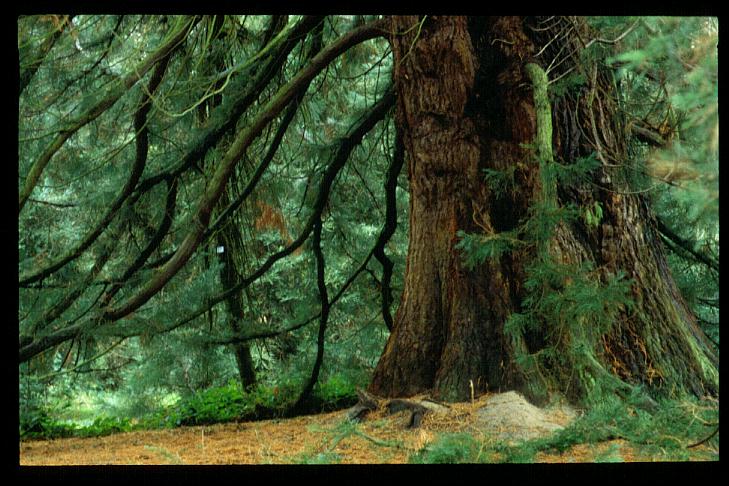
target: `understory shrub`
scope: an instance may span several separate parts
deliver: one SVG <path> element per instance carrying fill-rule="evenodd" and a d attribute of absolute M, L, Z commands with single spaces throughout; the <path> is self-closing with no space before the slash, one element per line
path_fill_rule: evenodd
<path fill-rule="evenodd" d="M 50 413 L 46 409 L 40 408 L 35 408 L 24 412 L 20 415 L 19 426 L 19 431 L 20 439 L 60 438 L 72 436 L 76 428 L 75 426 L 52 418 Z"/>

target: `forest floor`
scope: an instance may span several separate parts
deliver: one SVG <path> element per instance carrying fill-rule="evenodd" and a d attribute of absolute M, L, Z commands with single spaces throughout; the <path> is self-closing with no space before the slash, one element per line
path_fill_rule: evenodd
<path fill-rule="evenodd" d="M 103 437 L 28 441 L 20 443 L 20 465 L 94 465 L 207 464 L 298 464 L 304 463 L 387 464 L 408 463 L 413 455 L 435 441 L 441 433 L 465 432 L 486 443 L 490 440 L 516 441 L 548 434 L 570 422 L 578 413 L 568 407 L 536 408 L 517 395 L 507 394 L 481 396 L 472 403 L 450 404 L 447 413 L 427 413 L 418 428 L 408 428 L 410 413 L 406 410 L 389 415 L 382 410 L 372 412 L 356 425 L 347 419 L 347 410 L 285 419 L 184 427 L 172 429 L 126 432 Z M 645 456 L 639 448 L 623 440 L 612 440 L 595 444 L 578 444 L 562 453 L 537 452 L 532 462 L 549 463 L 620 462 L 648 462 L 674 460 L 671 456 Z M 707 445 L 691 449 L 690 461 L 705 461 L 718 460 L 718 450 Z M 488 457 L 486 462 L 501 462 L 498 456 Z"/>

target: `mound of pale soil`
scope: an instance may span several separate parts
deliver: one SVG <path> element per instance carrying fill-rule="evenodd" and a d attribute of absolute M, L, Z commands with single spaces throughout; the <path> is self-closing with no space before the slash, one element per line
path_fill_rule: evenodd
<path fill-rule="evenodd" d="M 563 428 L 577 416 L 576 411 L 567 405 L 555 406 L 543 409 L 533 405 L 517 392 L 512 391 L 489 396 L 482 407 L 477 412 L 477 427 L 482 431 L 499 439 L 509 442 L 518 442 L 542 436 L 551 434 Z"/>

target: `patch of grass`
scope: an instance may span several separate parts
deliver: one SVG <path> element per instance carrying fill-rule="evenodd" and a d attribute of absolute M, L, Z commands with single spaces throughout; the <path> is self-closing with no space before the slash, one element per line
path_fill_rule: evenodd
<path fill-rule="evenodd" d="M 278 410 L 283 411 L 290 403 L 291 397 L 296 397 L 295 384 L 280 385 L 276 386 L 264 384 L 258 384 L 250 390 L 244 392 L 238 382 L 232 381 L 226 385 L 219 387 L 213 387 L 182 399 L 174 405 L 151 414 L 144 422 L 147 426 L 158 427 L 174 427 L 184 425 L 205 425 L 257 418 L 261 410 L 274 411 Z"/>
<path fill-rule="evenodd" d="M 416 464 L 443 464 L 472 463 L 477 462 L 478 455 L 483 449 L 480 443 L 472 435 L 465 433 L 448 433 L 440 435 L 433 443 L 428 445 L 410 457 L 410 462 Z"/>
<path fill-rule="evenodd" d="M 237 382 L 231 382 L 226 386 L 208 389 L 180 402 L 175 408 L 179 416 L 175 419 L 179 425 L 207 424 L 237 420 L 268 418 L 272 415 L 283 414 L 299 395 L 303 386 L 300 380 L 291 379 L 272 384 L 259 383 L 245 393 Z M 330 411 L 353 405 L 357 400 L 356 390 L 357 384 L 341 374 L 334 374 L 314 387 L 310 401 L 317 411 Z"/>
<path fill-rule="evenodd" d="M 303 453 L 298 456 L 294 459 L 294 464 L 335 464 L 341 462 L 341 457 L 338 453 L 332 452 L 320 452 L 316 453 Z"/>
<path fill-rule="evenodd" d="M 244 420 L 266 419 L 282 416 L 298 397 L 303 386 L 303 377 L 294 374 L 280 379 L 275 383 L 259 383 L 250 389 L 244 391 L 237 380 L 231 380 L 225 385 L 207 389 L 186 397 L 166 394 L 154 401 L 156 409 L 144 414 L 139 413 L 129 414 L 129 407 L 108 406 L 101 392 L 94 395 L 82 393 L 73 400 L 51 406 L 46 403 L 31 403 L 21 406 L 19 430 L 21 439 L 61 438 L 74 436 L 91 437 L 133 430 L 144 430 L 176 427 L 186 425 L 204 425 Z M 333 411 L 350 406 L 357 402 L 356 387 L 362 385 L 359 375 L 336 372 L 319 381 L 314 388 L 309 402 L 313 411 Z M 126 415 L 135 415 L 134 424 Z"/>
<path fill-rule="evenodd" d="M 131 431 L 134 427 L 129 419 L 117 417 L 105 416 L 98 417 L 89 425 L 81 426 L 54 418 L 48 410 L 38 409 L 22 414 L 20 422 L 20 439 L 49 439 L 71 437 L 95 437 L 109 435 L 115 433 Z"/>
<path fill-rule="evenodd" d="M 537 444 L 532 441 L 528 441 L 518 445 L 508 445 L 500 442 L 494 445 L 493 449 L 498 454 L 494 455 L 498 458 L 498 462 L 509 463 L 531 463 L 535 462 L 535 458 L 539 448 Z"/>
<path fill-rule="evenodd" d="M 174 407 L 176 425 L 199 425 L 230 421 L 242 416 L 247 408 L 241 388 L 236 383 L 232 382 L 227 385 L 208 389 L 182 400 L 179 404 Z"/>

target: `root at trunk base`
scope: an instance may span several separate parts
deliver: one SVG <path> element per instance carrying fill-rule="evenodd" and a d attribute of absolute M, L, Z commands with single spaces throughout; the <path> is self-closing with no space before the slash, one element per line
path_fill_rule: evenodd
<path fill-rule="evenodd" d="M 350 409 L 347 415 L 350 420 L 362 420 L 369 412 L 381 412 L 387 415 L 408 410 L 410 415 L 406 428 L 415 428 L 420 426 L 425 416 L 429 417 L 424 427 L 430 430 L 437 430 L 445 432 L 454 432 L 465 428 L 470 431 L 476 430 L 495 439 L 513 443 L 552 434 L 564 428 L 578 416 L 576 410 L 564 403 L 555 403 L 545 408 L 540 408 L 530 403 L 520 394 L 514 391 L 483 395 L 470 402 L 456 403 L 448 405 L 433 401 L 426 397 L 417 397 L 388 399 L 357 391 L 360 398 L 360 402 Z"/>
<path fill-rule="evenodd" d="M 397 398 L 388 400 L 371 394 L 363 390 L 356 390 L 359 397 L 359 402 L 349 410 L 347 415 L 350 420 L 359 421 L 363 419 L 369 412 L 379 410 L 384 408 L 388 414 L 393 414 L 408 409 L 411 413 L 408 425 L 408 428 L 414 428 L 419 427 L 425 414 L 431 412 L 441 413 L 447 411 L 450 407 L 447 405 L 425 398 L 420 399 L 416 398 L 405 399 Z"/>

